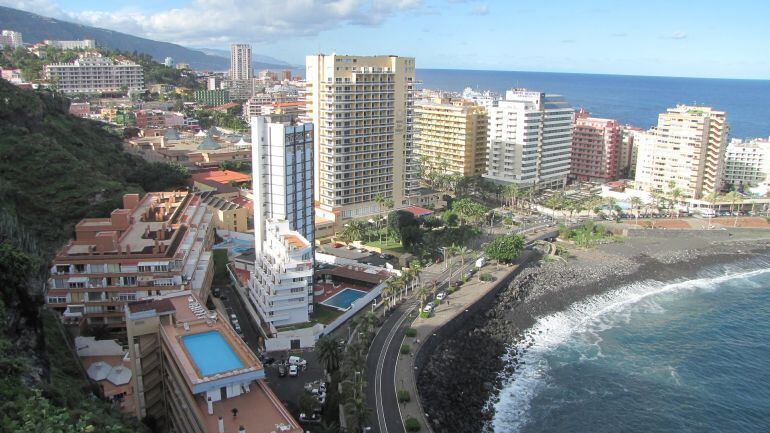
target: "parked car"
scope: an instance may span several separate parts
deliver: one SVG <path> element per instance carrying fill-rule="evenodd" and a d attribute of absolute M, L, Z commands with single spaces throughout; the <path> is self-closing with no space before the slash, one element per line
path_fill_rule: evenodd
<path fill-rule="evenodd" d="M 303 367 L 307 365 L 307 361 L 300 357 L 296 356 L 290 356 L 288 360 L 289 365 L 299 366 L 303 366 Z"/>
<path fill-rule="evenodd" d="M 260 360 L 262 364 L 267 366 L 271 365 L 275 362 L 275 358 L 262 355 L 260 356 Z"/>
<path fill-rule="evenodd" d="M 285 364 L 279 364 L 278 367 L 278 371 L 279 377 L 285 377 L 287 373 L 287 368 Z"/>
<path fill-rule="evenodd" d="M 231 322 L 233 322 L 233 323 L 238 321 L 237 317 L 234 313 L 230 313 L 229 317 Z"/>
<path fill-rule="evenodd" d="M 432 304 L 428 304 L 424 306 L 422 310 L 423 313 L 431 313 L 433 309 L 433 305 Z"/>
<path fill-rule="evenodd" d="M 466 280 L 471 278 L 474 274 L 474 272 L 473 270 L 469 270 L 464 273 L 463 276 Z"/>
<path fill-rule="evenodd" d="M 442 291 L 443 292 L 439 292 L 436 296 L 436 298 L 438 301 L 442 301 L 447 298 L 447 293 Z"/>
<path fill-rule="evenodd" d="M 242 330 L 239 324 L 237 323 L 236 322 L 233 326 L 233 327 L 237 334 L 242 335 Z"/>
<path fill-rule="evenodd" d="M 288 369 L 289 375 L 291 377 L 297 377 L 299 372 L 299 367 L 296 365 L 290 365 Z"/>
<path fill-rule="evenodd" d="M 221 292 L 220 288 L 214 288 L 212 291 L 212 295 L 217 298 L 219 298 L 221 293 Z"/>
<path fill-rule="evenodd" d="M 324 405 L 326 400 L 326 394 L 325 392 L 316 396 L 316 400 L 320 403 L 318 404 Z"/>
<path fill-rule="evenodd" d="M 300 413 L 299 417 L 299 421 L 303 423 L 320 423 L 321 421 L 321 416 L 318 414 L 314 413 L 308 414 L 304 413 Z"/>

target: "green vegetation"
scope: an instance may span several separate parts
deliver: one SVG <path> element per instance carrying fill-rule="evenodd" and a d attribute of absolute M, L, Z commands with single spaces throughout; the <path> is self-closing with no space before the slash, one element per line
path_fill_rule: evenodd
<path fill-rule="evenodd" d="M 586 247 L 613 236 L 606 229 L 602 224 L 595 224 L 593 221 L 589 220 L 576 229 L 569 229 L 563 226 L 560 226 L 559 230 L 561 238 L 572 240 L 577 246 Z"/>
<path fill-rule="evenodd" d="M 235 171 L 248 174 L 252 174 L 252 166 L 250 161 L 225 161 L 219 164 L 219 168 L 223 170 L 228 170 Z"/>
<path fill-rule="evenodd" d="M 482 273 L 481 275 L 480 273 L 479 279 L 484 282 L 491 282 L 496 280 L 496 277 L 493 275 L 489 273 Z"/>
<path fill-rule="evenodd" d="M 415 328 L 411 328 L 411 327 L 406 329 L 405 334 L 408 337 L 412 338 L 416 336 L 417 335 L 417 331 Z"/>
<path fill-rule="evenodd" d="M 227 249 L 213 249 L 212 254 L 214 265 L 214 274 L 212 284 L 215 287 L 228 285 L 230 281 L 228 275 L 226 266 L 228 261 Z"/>
<path fill-rule="evenodd" d="M 402 344 L 399 350 L 400 354 L 405 355 L 409 354 L 411 351 L 411 347 L 407 344 Z"/>
<path fill-rule="evenodd" d="M 27 81 L 37 81 L 43 79 L 43 70 L 46 63 L 70 62 L 77 59 L 79 52 L 72 50 L 65 51 L 52 47 L 44 48 L 45 58 L 38 57 L 21 46 L 14 50 L 4 50 L 0 51 L 0 68 L 7 69 L 21 69 L 22 77 Z"/>
<path fill-rule="evenodd" d="M 221 127 L 226 129 L 243 132 L 248 131 L 249 126 L 240 115 L 233 111 L 243 108 L 239 105 L 230 109 L 226 112 L 204 109 L 196 112 L 196 117 L 198 118 L 200 127 L 204 129 L 208 129 L 213 126 Z"/>
<path fill-rule="evenodd" d="M 398 402 L 401 403 L 406 403 L 411 401 L 411 397 L 409 391 L 405 390 L 398 390 L 397 394 Z"/>
<path fill-rule="evenodd" d="M 98 398 L 69 349 L 55 317 L 40 313 L 42 301 L 40 290 L 47 277 L 47 262 L 57 248 L 70 237 L 75 223 L 85 216 L 104 216 L 120 205 L 123 193 L 173 189 L 182 185 L 187 176 L 186 171 L 163 164 L 151 164 L 122 152 L 119 138 L 96 123 L 67 115 L 67 99 L 47 93 L 22 90 L 0 79 L 0 175 L 0 285 L 2 292 L 0 303 L 0 408 L 2 431 L 68 432 L 146 432 L 146 428 L 114 409 L 106 402 Z"/>
<path fill-rule="evenodd" d="M 363 245 L 373 248 L 377 248 L 384 252 L 389 251 L 399 253 L 403 253 L 407 250 L 404 249 L 399 241 L 386 239 L 381 242 L 377 240 L 368 242 Z"/>
<path fill-rule="evenodd" d="M 509 263 L 516 259 L 524 248 L 524 239 L 521 235 L 512 234 L 498 237 L 485 247 L 484 252 L 489 259 L 501 262 Z"/>
<path fill-rule="evenodd" d="M 323 305 L 319 303 L 315 303 L 313 308 L 313 312 L 311 316 L 311 320 L 317 323 L 328 324 L 330 323 L 343 313 L 336 309 Z"/>
<path fill-rule="evenodd" d="M 430 317 L 430 313 L 422 311 L 419 313 L 419 317 L 423 319 L 426 319 Z"/>
<path fill-rule="evenodd" d="M 421 430 L 421 426 L 418 420 L 410 417 L 405 420 L 404 425 L 405 429 L 409 432 L 417 432 Z"/>

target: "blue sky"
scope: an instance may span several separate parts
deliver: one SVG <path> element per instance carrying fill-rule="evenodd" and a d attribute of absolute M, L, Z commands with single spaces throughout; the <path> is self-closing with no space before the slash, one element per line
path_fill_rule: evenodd
<path fill-rule="evenodd" d="M 226 48 L 230 42 L 251 42 L 253 51 L 302 65 L 308 53 L 396 54 L 416 57 L 418 68 L 442 68 L 538 71 L 770 79 L 770 36 L 766 22 L 770 14 L 770 1 L 661 0 L 628 1 L 592 0 L 507 1 L 475 0 L 188 0 L 119 2 L 90 0 L 0 0 L 1 4 L 35 11 L 39 13 L 193 47 Z"/>

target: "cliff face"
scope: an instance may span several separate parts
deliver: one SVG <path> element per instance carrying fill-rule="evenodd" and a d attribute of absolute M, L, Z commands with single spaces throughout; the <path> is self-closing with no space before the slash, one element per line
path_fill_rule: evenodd
<path fill-rule="evenodd" d="M 59 246 L 70 237 L 74 223 L 87 216 L 107 214 L 118 205 L 123 193 L 173 189 L 184 185 L 186 171 L 164 164 L 151 164 L 121 151 L 120 138 L 99 123 L 70 116 L 67 112 L 68 101 L 63 97 L 48 93 L 21 90 L 0 78 L 0 432 L 145 432 L 145 427 L 98 398 L 68 346 L 56 316 L 41 307 L 49 260 Z"/>

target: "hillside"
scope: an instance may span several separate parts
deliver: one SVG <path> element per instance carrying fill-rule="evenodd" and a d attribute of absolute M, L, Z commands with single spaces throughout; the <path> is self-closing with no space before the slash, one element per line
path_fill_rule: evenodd
<path fill-rule="evenodd" d="M 174 188 L 182 185 L 187 177 L 186 171 L 163 164 L 151 164 L 123 152 L 119 138 L 98 123 L 71 116 L 67 113 L 68 102 L 65 98 L 47 93 L 22 90 L 0 79 L 0 224 L 0 388 L 0 431 L 19 432 L 58 432 L 67 433 L 100 432 L 126 433 L 147 431 L 141 424 L 118 412 L 97 398 L 89 382 L 83 379 L 81 368 L 67 347 L 56 318 L 42 309 L 42 289 L 51 255 L 71 234 L 75 223 L 84 216 L 102 216 L 119 205 L 123 193 Z"/>
<path fill-rule="evenodd" d="M 0 29 L 10 29 L 21 32 L 25 43 L 34 43 L 41 42 L 46 39 L 63 40 L 94 39 L 99 44 L 108 49 L 129 52 L 145 53 L 151 55 L 155 61 L 162 62 L 168 56 L 173 58 L 176 63 L 189 63 L 193 69 L 200 70 L 223 71 L 229 69 L 229 59 L 214 55 L 209 55 L 197 50 L 191 49 L 175 44 L 152 40 L 114 31 L 74 23 L 47 17 L 16 9 L 0 6 Z M 255 62 L 254 67 L 258 69 L 272 68 L 279 69 L 286 65 Z"/>

